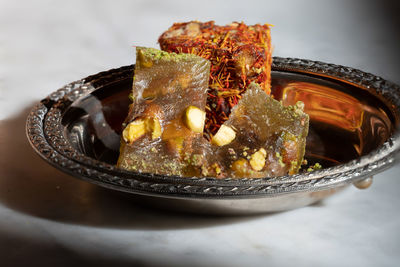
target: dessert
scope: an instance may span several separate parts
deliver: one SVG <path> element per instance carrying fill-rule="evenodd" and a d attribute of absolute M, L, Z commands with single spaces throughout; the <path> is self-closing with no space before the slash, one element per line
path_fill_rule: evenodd
<path fill-rule="evenodd" d="M 221 145 L 217 145 L 216 153 L 221 160 L 223 170 L 228 170 L 229 175 L 233 177 L 266 177 L 279 176 L 297 173 L 303 161 L 305 150 L 306 138 L 308 133 L 309 121 L 308 115 L 303 111 L 304 105 L 300 102 L 293 106 L 284 106 L 278 101 L 267 95 L 258 84 L 251 83 L 239 102 L 232 110 L 230 117 L 221 127 L 214 138 L 220 135 L 223 129 L 220 139 L 229 140 L 232 135 L 230 132 L 234 132 L 236 137 L 228 143 L 226 142 Z"/>
<path fill-rule="evenodd" d="M 176 23 L 159 37 L 159 44 L 164 51 L 151 48 L 137 47 L 136 67 L 133 81 L 132 100 L 128 115 L 123 126 L 119 159 L 117 165 L 121 168 L 134 171 L 189 177 L 197 176 L 244 178 L 256 178 L 278 176 L 297 173 L 302 166 L 309 123 L 309 116 L 303 111 L 304 105 L 301 101 L 292 106 L 285 106 L 270 96 L 271 64 L 271 50 L 269 25 L 258 25 L 248 26 L 243 23 L 235 23 L 225 26 L 217 26 L 212 21 L 204 23 L 194 21 L 185 23 Z"/>
<path fill-rule="evenodd" d="M 209 142 L 203 135 L 206 114 L 205 110 L 210 62 L 194 54 L 181 54 L 169 53 L 150 48 L 138 47 L 132 95 L 132 101 L 122 134 L 118 167 L 129 170 L 161 174 L 187 176 L 202 176 L 242 178 L 242 177 L 255 178 L 277 176 L 297 173 L 303 160 L 306 138 L 308 131 L 308 115 L 303 112 L 303 104 L 299 102 L 293 106 L 284 107 L 280 102 L 270 97 L 257 83 L 251 83 L 229 116 Z"/>
<path fill-rule="evenodd" d="M 205 137 L 209 139 L 215 134 L 224 122 L 228 119 L 231 109 L 236 105 L 250 83 L 255 81 L 268 95 L 270 91 L 272 51 L 270 33 L 270 28 L 268 24 L 261 25 L 259 24 L 248 26 L 243 23 L 234 23 L 224 26 L 216 26 L 213 21 L 203 23 L 195 21 L 181 23 L 176 23 L 160 36 L 159 41 L 161 49 L 168 52 L 196 54 L 206 59 L 210 60 L 211 64 L 209 87 L 206 109 Z"/>
<path fill-rule="evenodd" d="M 131 98 L 133 102 L 130 106 L 129 112 L 124 124 L 121 141 L 120 154 L 117 165 L 121 168 L 135 171 L 188 176 L 199 175 L 197 165 L 201 166 L 207 147 L 203 145 L 206 141 L 202 135 L 205 118 L 205 109 L 210 65 L 209 61 L 195 55 L 169 53 L 150 48 L 137 47 L 137 57 Z"/>

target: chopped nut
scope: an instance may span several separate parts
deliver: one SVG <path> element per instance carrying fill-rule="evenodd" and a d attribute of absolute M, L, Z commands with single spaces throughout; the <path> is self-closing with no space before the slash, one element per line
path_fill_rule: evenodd
<path fill-rule="evenodd" d="M 315 170 L 318 170 L 322 168 L 322 165 L 318 163 L 313 164 L 315 165 L 309 167 L 307 170 L 307 172 L 311 172 Z"/>
<path fill-rule="evenodd" d="M 193 154 L 191 158 L 191 165 L 196 167 L 200 167 L 204 165 L 205 161 L 205 156 L 201 154 Z"/>
<path fill-rule="evenodd" d="M 206 116 L 206 112 L 195 106 L 190 106 L 185 110 L 184 121 L 185 125 L 190 129 L 195 132 L 197 133 L 201 133 L 203 132 Z"/>
<path fill-rule="evenodd" d="M 136 61 L 140 62 L 140 65 L 145 68 L 149 68 L 153 66 L 153 61 L 149 58 L 145 56 L 142 50 L 138 50 L 137 56 L 138 58 L 138 60 Z"/>
<path fill-rule="evenodd" d="M 251 157 L 249 162 L 253 170 L 258 171 L 262 170 L 265 165 L 265 159 L 267 154 L 264 148 L 261 148 L 261 149 L 254 153 Z"/>
<path fill-rule="evenodd" d="M 251 168 L 248 161 L 246 159 L 242 158 L 239 159 L 232 163 L 232 169 L 237 177 L 244 177 L 250 175 L 252 172 Z"/>
<path fill-rule="evenodd" d="M 218 165 L 220 164 L 214 163 L 212 166 L 215 170 L 216 175 L 220 175 L 222 172 L 221 167 Z"/>
<path fill-rule="evenodd" d="M 213 137 L 211 143 L 218 146 L 223 146 L 228 144 L 232 142 L 235 139 L 236 135 L 235 131 L 230 127 L 225 125 L 222 125 L 218 131 Z"/>
<path fill-rule="evenodd" d="M 276 158 L 277 156 L 278 162 L 282 168 L 286 166 L 287 165 L 283 162 L 282 155 L 278 152 L 275 153 Z"/>
<path fill-rule="evenodd" d="M 145 120 L 143 119 L 138 119 L 128 124 L 127 126 L 123 131 L 123 136 L 124 140 L 128 143 L 132 143 L 138 139 L 146 133 L 146 129 Z"/>
<path fill-rule="evenodd" d="M 158 138 L 161 137 L 162 132 L 161 125 L 158 119 L 156 118 L 146 118 L 145 125 L 146 123 L 146 131 L 152 133 L 152 138 L 153 140 Z"/>
<path fill-rule="evenodd" d="M 123 137 L 126 142 L 131 144 L 141 137 L 142 136 L 147 133 L 152 133 L 152 139 L 155 139 L 160 137 L 162 132 L 161 126 L 159 120 L 156 118 L 139 118 L 129 123 L 123 131 Z"/>

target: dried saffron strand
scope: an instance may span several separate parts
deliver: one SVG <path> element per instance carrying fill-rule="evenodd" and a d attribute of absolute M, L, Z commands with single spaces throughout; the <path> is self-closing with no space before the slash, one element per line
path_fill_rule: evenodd
<path fill-rule="evenodd" d="M 212 136 L 227 119 L 232 108 L 236 105 L 249 84 L 256 81 L 266 93 L 270 94 L 270 75 L 272 59 L 271 55 L 272 51 L 269 24 L 248 26 L 243 23 L 235 23 L 225 26 L 216 26 L 213 21 L 202 23 L 193 21 L 184 23 L 176 23 L 169 29 L 160 36 L 159 41 L 161 49 L 169 52 L 186 53 L 196 54 L 211 61 L 211 67 L 206 111 L 207 115 L 205 131 L 207 137 Z"/>

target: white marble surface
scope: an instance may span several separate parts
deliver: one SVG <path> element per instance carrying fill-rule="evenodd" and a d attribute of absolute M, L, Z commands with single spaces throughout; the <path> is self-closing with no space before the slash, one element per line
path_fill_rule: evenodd
<path fill-rule="evenodd" d="M 132 64 L 134 58 L 132 45 L 157 46 L 156 41 L 160 33 L 176 21 L 215 19 L 220 24 L 244 20 L 247 24 L 268 22 L 275 25 L 272 34 L 276 55 L 313 59 L 355 67 L 400 83 L 398 20 L 395 16 L 399 11 L 398 4 L 383 1 L 230 1 L 104 1 L 24 1 L 0 0 L 0 174 L 0 266 L 69 266 L 85 264 L 103 266 L 311 266 L 398 266 L 400 258 L 400 226 L 399 205 L 400 165 L 375 176 L 373 187 L 361 192 L 353 187 L 319 204 L 284 213 L 249 217 L 209 217 L 163 212 L 147 207 L 138 206 L 125 195 L 109 191 L 66 175 L 46 164 L 30 148 L 25 138 L 24 124 L 27 113 L 32 104 L 67 83 L 106 69 Z"/>

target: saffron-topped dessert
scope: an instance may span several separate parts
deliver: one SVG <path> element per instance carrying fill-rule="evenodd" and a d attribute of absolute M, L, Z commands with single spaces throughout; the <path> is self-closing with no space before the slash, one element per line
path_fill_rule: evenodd
<path fill-rule="evenodd" d="M 270 26 L 267 24 L 262 25 L 258 24 L 249 26 L 243 23 L 234 23 L 224 26 L 218 26 L 212 21 L 203 23 L 195 21 L 181 23 L 176 23 L 160 36 L 159 41 L 161 49 L 165 51 L 179 53 L 189 53 L 198 55 L 211 61 L 211 66 L 208 95 L 206 109 L 207 115 L 205 129 L 205 135 L 209 140 L 215 134 L 221 126 L 228 118 L 231 110 L 238 102 L 244 92 L 251 82 L 257 83 L 268 95 L 270 91 L 272 51 L 270 33 Z"/>

